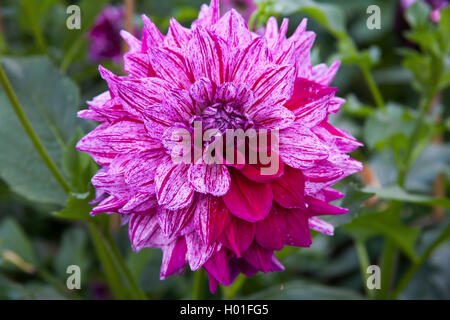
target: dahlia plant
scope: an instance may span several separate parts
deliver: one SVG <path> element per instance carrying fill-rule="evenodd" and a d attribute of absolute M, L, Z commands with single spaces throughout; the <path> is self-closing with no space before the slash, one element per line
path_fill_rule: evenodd
<path fill-rule="evenodd" d="M 102 167 L 91 180 L 97 191 L 96 205 L 91 213 L 120 213 L 124 224 L 128 223 L 130 241 L 133 249 L 160 248 L 163 252 L 160 276 L 162 280 L 171 275 L 182 273 L 187 264 L 194 271 L 203 268 L 209 276 L 210 290 L 215 293 L 219 284 L 230 285 L 240 272 L 250 277 L 258 272 L 282 271 L 283 267 L 273 254 L 285 246 L 309 247 L 312 243 L 310 229 L 329 235 L 333 235 L 333 226 L 317 216 L 345 214 L 347 210 L 328 203 L 345 195 L 331 187 L 338 181 L 362 169 L 361 163 L 346 155 L 362 144 L 348 133 L 331 125 L 328 120 L 328 114 L 337 112 L 345 100 L 336 96 L 336 88 L 329 87 L 338 69 L 340 63 L 312 65 L 309 54 L 316 34 L 306 30 L 306 19 L 302 21 L 293 34 L 287 38 L 288 20 L 284 19 L 279 28 L 274 17 L 268 20 L 263 35 L 250 31 L 243 17 L 233 8 L 220 17 L 218 0 L 212 0 L 209 6 L 203 5 L 196 21 L 187 29 L 171 18 L 168 33 L 163 36 L 147 16 L 143 16 L 144 27 L 141 41 L 123 30 L 122 35 L 131 49 L 124 56 L 124 76 L 118 76 L 100 66 L 100 73 L 110 89 L 88 102 L 89 108 L 78 113 L 80 118 L 102 122 L 99 126 L 78 142 L 77 150 L 88 153 Z M 207 163 L 200 158 L 189 163 L 174 161 L 173 152 L 175 142 L 172 138 L 177 131 L 192 133 L 196 130 L 194 123 L 201 123 L 200 135 L 213 128 L 220 135 L 226 135 L 228 130 L 248 130 L 277 132 L 277 149 L 268 147 L 279 169 L 269 174 L 263 174 L 264 164 L 251 162 L 243 153 L 240 162 Z M 205 152 L 211 141 L 192 146 Z M 256 153 L 263 152 L 259 145 Z M 246 151 L 251 148 L 244 142 Z"/>

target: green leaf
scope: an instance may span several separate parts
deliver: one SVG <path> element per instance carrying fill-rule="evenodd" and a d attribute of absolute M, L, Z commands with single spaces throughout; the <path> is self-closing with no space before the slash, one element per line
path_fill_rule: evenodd
<path fill-rule="evenodd" d="M 320 3 L 310 0 L 277 0 L 273 6 L 273 10 L 281 15 L 289 15 L 298 12 L 302 12 L 310 16 L 323 26 L 328 31 L 339 38 L 344 37 L 346 33 L 345 24 L 345 16 L 339 6 L 327 3 Z"/>
<path fill-rule="evenodd" d="M 92 198 L 91 192 L 87 192 L 82 194 L 72 193 L 67 201 L 65 209 L 55 213 L 54 212 L 54 216 L 60 218 L 74 220 L 81 220 L 90 221 L 91 219 L 89 213 L 91 212 L 92 208 L 89 202 Z"/>
<path fill-rule="evenodd" d="M 61 74 L 53 65 L 47 57 L 39 57 L 23 58 L 5 58 L 2 62 L 6 73 L 30 122 L 50 155 L 59 168 L 61 168 L 62 152 L 72 137 L 77 123 L 76 113 L 79 102 L 79 91 L 76 85 L 69 79 Z M 30 200 L 43 203 L 64 204 L 67 197 L 64 192 L 50 173 L 32 144 L 16 116 L 3 89 L 0 93 L 0 136 L 5 137 L 0 140 L 0 177 L 16 192 Z"/>
<path fill-rule="evenodd" d="M 398 105 L 390 103 L 387 106 L 386 112 L 378 110 L 371 115 L 366 121 L 363 132 L 364 141 L 369 148 L 374 148 L 381 149 L 389 145 L 393 147 L 397 151 L 405 146 L 398 143 L 404 141 L 405 142 L 412 133 L 414 126 L 413 116 L 408 111 L 408 110 Z"/>
<path fill-rule="evenodd" d="M 62 241 L 57 254 L 53 262 L 53 267 L 56 273 L 60 279 L 64 280 L 68 277 L 66 271 L 68 266 L 73 265 L 79 266 L 81 270 L 88 270 L 89 260 L 86 250 L 88 242 L 87 235 L 84 229 L 78 228 L 72 228 L 65 232 L 62 238 Z M 81 278 L 84 280 L 84 277 Z"/>
<path fill-rule="evenodd" d="M 344 228 L 352 234 L 364 241 L 368 238 L 375 235 L 380 234 L 390 239 L 409 257 L 414 261 L 418 259 L 414 250 L 414 246 L 420 232 L 419 228 L 414 228 L 402 225 L 399 216 L 399 212 L 394 212 L 390 210 L 380 212 L 370 213 L 353 220 L 351 224 L 346 225 Z"/>
<path fill-rule="evenodd" d="M 330 287 L 306 281 L 299 281 L 292 281 L 270 288 L 249 296 L 244 297 L 244 299 L 257 300 L 261 299 L 282 300 L 332 300 L 336 299 L 341 300 L 354 300 L 365 299 L 355 291 L 346 289 Z"/>
<path fill-rule="evenodd" d="M 335 227 L 336 227 L 350 223 L 351 221 L 361 215 L 362 212 L 361 207 L 364 203 L 367 200 L 375 194 L 371 192 L 364 191 L 360 189 L 354 184 L 348 184 L 343 191 L 346 195 L 342 200 L 336 201 L 335 205 L 348 209 L 349 211 L 347 214 L 330 216 L 325 216 L 324 219 Z"/>
<path fill-rule="evenodd" d="M 0 252 L 7 250 L 11 251 L 17 255 L 21 258 L 27 263 L 34 264 L 36 263 L 36 258 L 30 241 L 26 235 L 22 228 L 15 220 L 9 218 L 2 221 L 0 225 Z M 11 266 L 9 262 L 2 260 L 2 256 L 0 253 L 0 266 Z"/>
<path fill-rule="evenodd" d="M 418 28 L 426 26 L 429 22 L 430 8 L 431 7 L 422 1 L 417 1 L 414 3 L 406 10 L 405 17 L 409 25 L 413 28 Z"/>
<path fill-rule="evenodd" d="M 74 136 L 64 148 L 62 164 L 65 173 L 71 178 L 71 182 L 72 186 L 76 191 L 80 193 L 87 192 L 90 186 L 90 180 L 95 173 L 99 169 L 88 154 L 80 152 L 76 150 L 76 144 L 84 135 L 83 131 L 78 127 L 75 132 Z"/>
<path fill-rule="evenodd" d="M 446 198 L 435 198 L 430 196 L 410 193 L 400 187 L 395 185 L 396 186 L 385 187 L 380 189 L 369 186 L 362 189 L 367 192 L 371 192 L 375 193 L 377 197 L 388 200 L 395 200 L 404 202 L 421 204 L 431 206 L 440 206 L 450 210 L 450 199 Z"/>

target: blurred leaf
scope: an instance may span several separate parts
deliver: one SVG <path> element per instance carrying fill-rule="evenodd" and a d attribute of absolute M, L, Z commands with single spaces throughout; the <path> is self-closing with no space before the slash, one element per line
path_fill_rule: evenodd
<path fill-rule="evenodd" d="M 142 274 L 142 273 L 149 263 L 152 257 L 154 251 L 150 249 L 147 248 L 138 252 L 135 252 L 130 250 L 130 252 L 126 260 L 126 263 L 130 271 L 135 279 L 140 279 Z"/>
<path fill-rule="evenodd" d="M 345 196 L 342 200 L 336 201 L 335 205 L 348 209 L 350 211 L 346 214 L 341 215 L 325 216 L 323 219 L 330 223 L 335 227 L 336 227 L 350 223 L 354 219 L 361 215 L 361 207 L 366 200 L 373 196 L 373 192 L 368 192 L 360 189 L 354 184 L 348 184 L 344 189 Z"/>
<path fill-rule="evenodd" d="M 327 3 L 320 3 L 310 0 L 279 0 L 274 3 L 273 7 L 274 11 L 284 16 L 292 14 L 299 11 L 305 13 L 313 18 L 332 34 L 338 37 L 344 36 L 346 32 L 345 27 L 345 16 L 338 5 Z"/>
<path fill-rule="evenodd" d="M 68 276 L 66 272 L 68 266 L 73 265 L 79 266 L 82 271 L 88 271 L 89 262 L 88 257 L 86 252 L 87 240 L 87 236 L 85 230 L 80 228 L 71 228 L 65 232 L 62 238 L 62 241 L 57 254 L 53 262 L 53 266 L 55 271 L 59 278 L 65 280 Z M 82 277 L 82 280 L 85 280 L 85 277 Z"/>
<path fill-rule="evenodd" d="M 394 212 L 392 209 L 380 212 L 370 213 L 353 220 L 352 222 L 344 227 L 348 231 L 354 236 L 364 241 L 377 234 L 381 234 L 390 239 L 409 257 L 414 261 L 417 260 L 417 256 L 414 250 L 414 246 L 420 231 L 418 228 L 409 227 L 402 225 L 399 216 L 399 212 Z"/>
<path fill-rule="evenodd" d="M 425 26 L 429 23 L 430 7 L 429 5 L 422 1 L 416 1 L 406 10 L 405 17 L 409 25 L 413 28 L 419 28 Z"/>
<path fill-rule="evenodd" d="M 327 300 L 331 299 L 348 300 L 355 300 L 364 299 L 364 297 L 354 291 L 341 288 L 329 287 L 305 281 L 291 281 L 262 291 L 245 297 L 245 299 L 256 300 L 262 299 L 283 300 Z"/>
<path fill-rule="evenodd" d="M 36 258 L 30 241 L 26 235 L 22 228 L 15 220 L 9 218 L 2 221 L 0 225 L 0 252 L 7 250 L 11 251 L 17 255 L 27 263 L 36 264 Z M 2 255 L 0 255 L 0 266 L 5 266 L 7 262 L 2 259 Z"/>
<path fill-rule="evenodd" d="M 430 196 L 410 193 L 398 186 L 394 186 L 386 187 L 380 189 L 369 186 L 363 189 L 364 191 L 369 192 L 374 192 L 377 197 L 384 199 L 391 200 L 395 200 L 412 203 L 415 203 L 432 206 L 440 206 L 450 210 L 450 199 L 446 198 L 435 198 Z"/>
<path fill-rule="evenodd" d="M 28 58 L 4 58 L 2 63 L 21 104 L 34 129 L 56 164 L 61 168 L 62 151 L 72 137 L 77 123 L 76 113 L 79 100 L 79 91 L 77 87 L 72 81 L 61 74 L 46 57 L 30 57 Z M 0 108 L 0 135 L 5 138 L 0 140 L 0 177 L 4 179 L 12 190 L 31 200 L 44 203 L 64 204 L 66 195 L 50 173 L 32 144 L 16 116 L 4 91 L 0 91 L 0 104 L 4 107 Z"/>
<path fill-rule="evenodd" d="M 398 150 L 404 146 L 397 143 L 401 141 L 407 141 L 407 137 L 411 135 L 414 126 L 413 117 L 408 111 L 408 110 L 398 105 L 390 103 L 387 106 L 386 112 L 378 110 L 371 115 L 367 120 L 364 127 L 364 141 L 369 148 L 376 148 L 380 149 L 385 147 L 386 145 L 390 145 Z"/>

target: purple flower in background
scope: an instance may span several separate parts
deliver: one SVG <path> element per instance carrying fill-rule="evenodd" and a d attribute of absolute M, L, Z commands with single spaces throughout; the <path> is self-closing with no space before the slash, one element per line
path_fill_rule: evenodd
<path fill-rule="evenodd" d="M 312 242 L 310 229 L 332 236 L 334 227 L 317 216 L 344 214 L 347 210 L 328 203 L 345 195 L 331 187 L 338 181 L 362 169 L 361 163 L 346 154 L 362 145 L 348 133 L 331 125 L 328 120 L 329 114 L 338 112 L 345 100 L 335 96 L 337 89 L 329 87 L 339 67 L 339 63 L 311 65 L 310 53 L 316 34 L 306 30 L 306 19 L 302 21 L 293 34 L 287 38 L 288 18 L 279 26 L 275 18 L 269 18 L 263 35 L 251 32 L 242 16 L 232 8 L 221 17 L 218 0 L 212 0 L 210 6 L 202 5 L 198 18 L 188 30 L 172 18 L 166 35 L 161 34 L 153 22 L 143 15 L 144 27 L 141 41 L 125 31 L 121 33 L 131 49 L 124 57 L 125 76 L 118 76 L 100 66 L 100 72 L 110 89 L 89 102 L 89 109 L 78 113 L 81 118 L 102 122 L 76 145 L 79 151 L 86 152 L 102 167 L 92 179 L 100 203 L 93 210 L 92 214 L 118 212 L 129 229 L 129 236 L 133 249 L 159 248 L 164 252 L 160 275 L 162 280 L 173 274 L 181 274 L 187 264 L 193 271 L 203 268 L 209 276 L 211 292 L 215 292 L 219 284 L 230 285 L 240 272 L 250 277 L 258 272 L 282 271 L 283 267 L 273 253 L 287 246 L 309 247 Z M 241 164 L 230 161 L 210 164 L 203 162 L 176 163 L 173 158 L 173 134 L 179 131 L 195 133 L 197 121 L 203 125 L 203 134 L 211 128 L 219 131 L 256 129 L 279 132 L 279 146 L 276 150 L 266 145 L 245 146 L 260 153 L 268 149 L 275 154 L 278 170 L 263 175 L 264 162 L 254 163 L 243 155 Z M 206 151 L 209 144 L 194 144 L 194 150 Z"/>
<path fill-rule="evenodd" d="M 233 8 L 237 10 L 244 18 L 244 19 L 248 21 L 251 15 L 256 9 L 257 8 L 253 0 L 223 0 L 221 3 L 221 12 L 227 12 Z"/>
<path fill-rule="evenodd" d="M 106 59 L 110 59 L 116 63 L 120 63 L 122 58 L 121 51 L 121 40 L 120 31 L 123 27 L 124 12 L 124 8 L 120 6 L 106 6 L 97 17 L 93 26 L 88 35 L 88 39 L 90 40 L 89 47 L 89 57 L 92 61 L 97 62 Z"/>
<path fill-rule="evenodd" d="M 432 10 L 430 14 L 430 18 L 433 22 L 437 23 L 440 21 L 441 11 L 443 9 L 449 4 L 448 0 L 422 0 L 424 1 L 428 4 L 430 5 Z M 401 0 L 400 3 L 401 7 L 403 11 L 410 7 L 411 5 L 417 1 L 418 0 Z"/>

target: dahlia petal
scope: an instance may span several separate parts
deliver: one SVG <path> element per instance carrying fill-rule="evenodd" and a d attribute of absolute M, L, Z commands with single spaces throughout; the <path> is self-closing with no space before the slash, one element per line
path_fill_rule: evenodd
<path fill-rule="evenodd" d="M 141 192 L 154 193 L 154 189 L 153 182 L 155 175 L 156 170 L 163 160 L 167 160 L 167 157 L 162 149 L 153 149 L 140 152 L 129 162 L 125 170 L 125 180 L 128 185 L 133 188 L 139 189 Z"/>
<path fill-rule="evenodd" d="M 189 176 L 189 180 L 193 188 L 198 192 L 207 194 L 211 194 L 215 196 L 221 196 L 227 193 L 230 187 L 231 180 L 230 175 L 226 166 L 219 164 L 208 164 L 202 163 L 200 164 L 192 164 L 189 169 L 188 176 Z"/>
<path fill-rule="evenodd" d="M 249 264 L 265 273 L 270 272 L 276 271 L 280 271 L 279 269 L 279 265 L 273 263 L 273 251 L 263 248 L 254 242 L 244 254 L 244 258 Z"/>
<path fill-rule="evenodd" d="M 254 239 L 255 235 L 255 224 L 247 222 L 243 220 L 233 217 L 231 217 L 231 220 L 227 227 L 219 238 L 220 243 L 221 243 L 236 254 L 237 257 L 241 257 L 243 252 L 250 246 Z"/>
<path fill-rule="evenodd" d="M 121 29 L 120 34 L 123 39 L 127 44 L 128 45 L 131 52 L 137 52 L 141 50 L 141 46 L 142 46 L 141 42 L 130 33 L 124 30 L 122 30 Z"/>
<path fill-rule="evenodd" d="M 184 27 L 176 20 L 172 17 L 169 21 L 169 28 L 166 36 L 164 40 L 165 47 L 178 48 L 182 49 L 186 47 L 191 37 L 190 30 Z"/>
<path fill-rule="evenodd" d="M 220 11 L 219 0 L 211 0 L 210 4 L 209 6 L 205 5 L 201 5 L 201 10 L 200 12 L 197 20 L 193 22 L 193 26 L 199 25 L 205 27 L 211 27 L 215 24 L 216 24 L 220 17 Z"/>
<path fill-rule="evenodd" d="M 313 67 L 312 72 L 312 80 L 316 82 L 326 86 L 330 85 L 334 78 L 340 66 L 340 61 L 336 61 L 332 63 L 332 64 L 329 68 L 324 64 L 320 64 L 316 66 Z"/>
<path fill-rule="evenodd" d="M 252 109 L 252 120 L 257 124 L 267 129 L 283 129 L 288 127 L 295 119 L 294 113 L 285 107 L 281 105 L 273 105 L 271 106 L 265 106 L 254 111 Z"/>
<path fill-rule="evenodd" d="M 290 246 L 304 247 L 308 247 L 312 244 L 311 234 L 309 228 L 309 218 L 308 214 L 304 211 L 298 209 L 294 209 L 289 211 L 286 215 L 287 220 L 286 221 L 287 223 L 286 244 Z"/>
<path fill-rule="evenodd" d="M 233 63 L 231 67 L 230 73 L 227 78 L 228 81 L 232 81 L 236 84 L 245 83 L 252 84 L 255 80 L 256 76 L 254 71 L 254 66 L 266 66 L 270 61 L 270 55 L 266 40 L 262 37 L 258 37 L 253 40 L 245 49 L 240 50 L 234 60 L 229 63 Z"/>
<path fill-rule="evenodd" d="M 159 248 L 166 245 L 170 244 L 173 240 L 164 236 L 159 226 L 157 217 L 154 210 L 150 214 L 142 215 L 136 214 L 132 214 L 129 223 L 129 236 L 133 250 L 138 251 L 146 247 Z"/>
<path fill-rule="evenodd" d="M 286 224 L 286 213 L 284 209 L 274 205 L 272 208 L 271 212 L 264 220 L 257 222 L 256 227 L 256 240 L 259 245 L 267 249 L 274 250 L 280 250 L 284 247 L 287 227 Z"/>
<path fill-rule="evenodd" d="M 248 111 L 251 115 L 260 110 L 257 106 L 261 105 L 266 106 L 270 106 L 281 105 L 289 99 L 292 95 L 294 87 L 294 67 L 289 65 L 280 66 L 272 64 L 267 67 L 258 74 L 254 82 L 252 83 L 251 88 L 255 95 L 255 100 L 252 107 Z"/>
<path fill-rule="evenodd" d="M 310 128 L 315 126 L 326 118 L 328 112 L 328 108 L 333 97 L 336 91 L 336 89 L 323 86 L 309 80 L 300 78 L 295 79 L 294 93 L 286 104 L 289 109 L 293 111 L 297 119 L 305 126 Z"/>
<path fill-rule="evenodd" d="M 141 15 L 144 25 L 142 39 L 142 52 L 146 52 L 150 48 L 159 47 L 163 42 L 164 44 L 164 37 L 156 26 L 146 15 Z"/>
<path fill-rule="evenodd" d="M 203 242 L 200 238 L 196 232 L 192 232 L 186 236 L 187 252 L 187 259 L 189 263 L 191 270 L 195 271 L 202 267 L 207 260 L 218 250 L 222 247 L 216 242 L 208 245 Z"/>
<path fill-rule="evenodd" d="M 246 47 L 252 40 L 252 36 L 243 17 L 236 11 L 236 10 L 232 9 L 223 16 L 220 19 L 215 25 L 213 29 L 216 34 L 224 39 L 230 47 L 234 48 L 238 48 L 242 46 Z"/>
<path fill-rule="evenodd" d="M 190 185 L 188 177 L 188 173 L 189 165 L 183 164 L 175 164 L 171 161 L 167 161 L 158 166 L 155 177 L 155 186 L 158 203 L 166 209 L 171 210 L 181 209 L 189 205 L 193 199 L 194 191 Z"/>
<path fill-rule="evenodd" d="M 160 279 L 163 280 L 171 275 L 176 273 L 182 268 L 183 268 L 186 263 L 186 256 L 187 250 L 186 241 L 184 237 L 178 237 L 177 239 L 167 246 L 163 246 L 163 257 L 160 272 Z"/>
<path fill-rule="evenodd" d="M 334 233 L 334 227 L 330 224 L 316 217 L 313 217 L 309 218 L 309 228 L 321 233 L 328 235 L 333 235 Z"/>
<path fill-rule="evenodd" d="M 294 169 L 288 166 L 284 166 L 284 175 L 271 183 L 274 199 L 278 204 L 285 208 L 304 208 L 305 206 L 304 190 L 305 186 L 304 177 L 301 170 Z"/>
<path fill-rule="evenodd" d="M 262 168 L 269 168 L 272 163 L 268 165 L 256 164 L 246 164 L 240 171 L 245 177 L 255 182 L 264 183 L 271 182 L 281 177 L 284 173 L 284 163 L 278 158 L 278 169 L 275 173 L 270 175 L 268 174 L 262 174 Z"/>
<path fill-rule="evenodd" d="M 148 212 L 151 208 L 157 207 L 157 202 L 156 198 L 154 194 L 139 194 L 139 193 L 134 196 L 127 202 L 123 206 L 119 211 L 124 214 L 137 213 L 144 213 Z"/>
<path fill-rule="evenodd" d="M 126 200 L 119 199 L 113 196 L 109 196 L 98 205 L 92 209 L 91 215 L 93 216 L 99 213 L 113 213 L 118 212 L 118 211 L 126 202 Z"/>
<path fill-rule="evenodd" d="M 161 103 L 164 98 L 164 92 L 170 89 L 170 86 L 168 82 L 164 80 L 156 78 L 144 78 L 142 79 L 136 79 L 120 81 L 117 84 L 118 95 L 123 103 L 124 108 L 131 113 L 139 115 L 146 112 L 148 110 Z"/>
<path fill-rule="evenodd" d="M 224 79 L 224 69 L 225 71 L 224 60 L 226 59 L 226 55 L 225 51 L 226 45 L 222 39 L 200 27 L 198 27 L 193 30 L 193 34 L 188 47 L 188 58 L 195 81 L 205 77 L 212 81 L 213 83 L 218 84 L 222 83 Z"/>
<path fill-rule="evenodd" d="M 124 120 L 110 125 L 106 123 L 101 124 L 78 142 L 77 147 L 78 151 L 89 153 L 98 164 L 103 165 L 109 165 L 116 156 L 123 154 L 137 153 L 146 149 L 152 149 L 155 145 L 153 141 L 152 142 L 147 134 L 143 124 L 139 122 Z"/>
<path fill-rule="evenodd" d="M 348 209 L 335 206 L 315 198 L 311 197 L 306 197 L 309 206 L 308 208 L 312 216 L 321 215 L 338 215 L 348 213 Z"/>
<path fill-rule="evenodd" d="M 190 94 L 193 100 L 194 100 L 198 103 L 203 106 L 206 106 L 212 103 L 214 97 L 214 93 L 215 89 L 213 84 L 212 83 L 209 79 L 204 77 L 198 80 L 194 83 L 190 89 Z"/>
<path fill-rule="evenodd" d="M 264 219 L 270 211 L 272 205 L 273 195 L 271 187 L 269 184 L 259 184 L 247 179 L 240 173 L 233 170 L 230 172 L 231 180 L 231 184 L 229 190 L 223 197 L 223 199 L 230 212 L 237 217 L 250 222 L 255 222 Z"/>
<path fill-rule="evenodd" d="M 148 51 L 149 61 L 152 68 L 155 72 L 157 76 L 168 81 L 172 84 L 174 88 L 188 88 L 192 85 L 193 79 L 190 71 L 186 64 L 185 58 L 181 54 L 169 49 L 165 48 L 149 48 Z"/>
<path fill-rule="evenodd" d="M 329 155 L 329 152 L 327 146 L 321 142 L 313 132 L 307 128 L 297 123 L 294 125 L 281 131 L 280 132 L 279 150 L 281 159 L 288 165 L 298 169 L 305 169 L 314 165 L 318 161 L 326 159 Z"/>
<path fill-rule="evenodd" d="M 230 264 L 229 266 L 230 255 L 227 249 L 222 247 L 221 249 L 212 255 L 209 259 L 203 266 L 210 276 L 214 277 L 217 280 L 224 285 L 229 285 L 235 280 L 231 277 Z"/>
<path fill-rule="evenodd" d="M 164 233 L 167 237 L 180 236 L 190 233 L 193 229 L 193 222 L 194 213 L 196 209 L 195 202 L 194 205 L 190 205 L 181 209 L 175 210 L 169 210 L 158 207 L 157 212 L 160 227 Z"/>
<path fill-rule="evenodd" d="M 223 231 L 227 228 L 231 221 L 231 216 L 222 199 L 208 195 L 201 195 L 196 205 L 195 218 L 195 228 L 201 239 L 204 243 L 208 245 L 216 241 L 221 236 Z"/>
<path fill-rule="evenodd" d="M 144 53 L 129 52 L 124 55 L 124 71 L 130 75 L 133 75 L 134 77 L 141 78 L 150 77 L 155 75 L 153 70 L 150 65 L 148 54 Z"/>
<path fill-rule="evenodd" d="M 334 180 L 342 176 L 344 172 L 342 169 L 332 164 L 325 161 L 324 163 L 320 163 L 313 167 L 303 170 L 303 173 L 306 179 L 310 181 L 319 182 Z"/>

